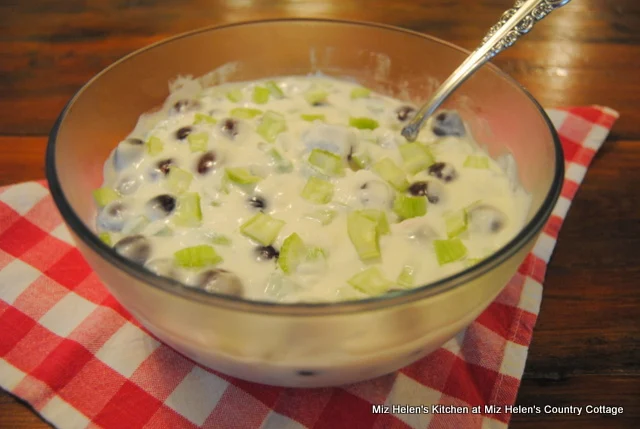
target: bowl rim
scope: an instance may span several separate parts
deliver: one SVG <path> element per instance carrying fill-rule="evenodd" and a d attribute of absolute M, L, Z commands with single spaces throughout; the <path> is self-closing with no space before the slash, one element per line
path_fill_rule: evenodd
<path fill-rule="evenodd" d="M 367 21 L 325 18 L 299 18 L 295 17 L 245 21 L 219 25 L 213 25 L 178 34 L 143 47 L 125 56 L 108 66 L 93 77 L 76 92 L 60 113 L 49 135 L 45 158 L 45 169 L 51 195 L 66 224 L 81 241 L 108 263 L 144 284 L 184 299 L 236 311 L 283 316 L 314 316 L 359 313 L 386 309 L 446 292 L 460 287 L 492 270 L 515 254 L 536 235 L 540 232 L 550 216 L 559 197 L 564 179 L 564 158 L 562 146 L 556 130 L 544 109 L 524 87 L 492 63 L 483 65 L 519 89 L 531 102 L 546 123 L 552 137 L 556 164 L 552 183 L 539 209 L 519 233 L 497 251 L 477 264 L 457 273 L 420 287 L 357 300 L 333 302 L 309 302 L 287 303 L 249 300 L 221 294 L 211 293 L 184 285 L 176 280 L 156 275 L 120 255 L 102 241 L 78 216 L 65 196 L 59 181 L 55 161 L 57 136 L 69 110 L 86 89 L 102 76 L 137 55 L 182 38 L 190 37 L 201 33 L 239 26 L 308 22 L 327 23 L 351 26 L 361 26 L 402 33 L 434 42 L 467 55 L 469 51 L 441 39 L 415 31 L 395 26 Z"/>

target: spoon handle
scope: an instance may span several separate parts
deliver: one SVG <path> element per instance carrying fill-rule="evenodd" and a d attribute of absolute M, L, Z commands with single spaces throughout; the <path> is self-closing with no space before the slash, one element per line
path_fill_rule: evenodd
<path fill-rule="evenodd" d="M 503 13 L 500 19 L 489 31 L 483 39 L 481 44 L 447 79 L 435 92 L 427 103 L 417 112 L 413 118 L 401 131 L 402 135 L 409 141 L 415 141 L 420 130 L 426 121 L 454 90 L 458 88 L 469 76 L 485 63 L 499 53 L 513 45 L 521 36 L 529 32 L 537 21 L 542 19 L 555 9 L 567 4 L 570 0 L 516 0 L 515 5 Z"/>

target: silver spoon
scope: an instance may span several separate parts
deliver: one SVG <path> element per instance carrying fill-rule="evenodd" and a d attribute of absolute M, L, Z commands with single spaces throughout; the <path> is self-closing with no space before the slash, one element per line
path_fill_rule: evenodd
<path fill-rule="evenodd" d="M 447 79 L 436 91 L 432 96 L 420 109 L 406 126 L 402 129 L 401 134 L 410 142 L 415 141 L 420 130 L 426 121 L 445 100 L 469 77 L 484 64 L 496 55 L 514 44 L 520 36 L 529 32 L 535 23 L 546 16 L 555 9 L 567 4 L 570 0 L 516 0 L 515 5 L 503 13 L 497 24 L 492 27 L 483 39 L 481 44 Z"/>

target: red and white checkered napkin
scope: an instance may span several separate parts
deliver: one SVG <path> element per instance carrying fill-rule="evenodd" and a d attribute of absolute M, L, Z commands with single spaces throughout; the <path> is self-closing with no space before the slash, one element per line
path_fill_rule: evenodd
<path fill-rule="evenodd" d="M 315 429 L 358 428 L 505 428 L 511 414 L 484 414 L 484 405 L 510 405 L 514 403 L 541 300 L 543 277 L 563 220 L 589 164 L 619 114 L 610 109 L 596 106 L 548 111 L 562 138 L 567 168 L 562 195 L 537 244 L 503 292 L 471 326 L 434 353 L 397 373 L 346 387 L 307 390 L 264 386 L 239 380 L 200 367 L 150 336 L 109 294 L 75 248 L 43 183 L 30 182 L 0 189 L 0 386 L 30 403 L 47 420 L 60 428 L 138 429 L 143 428 L 223 428 Z M 481 406 L 482 413 L 443 414 L 433 407 L 428 414 L 373 414 L 371 404 L 432 405 Z"/>

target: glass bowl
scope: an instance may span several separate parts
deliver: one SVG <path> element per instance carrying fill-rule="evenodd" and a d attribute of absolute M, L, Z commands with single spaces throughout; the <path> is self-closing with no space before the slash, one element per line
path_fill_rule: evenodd
<path fill-rule="evenodd" d="M 94 77 L 69 101 L 51 132 L 46 158 L 47 175 L 52 196 L 83 256 L 116 299 L 160 340 L 202 365 L 245 380 L 280 386 L 312 387 L 348 384 L 390 373 L 427 355 L 470 324 L 499 294 L 533 246 L 560 193 L 563 176 L 563 156 L 559 140 L 544 110 L 521 86 L 491 64 L 482 68 L 460 88 L 444 107 L 457 109 L 470 127 L 475 138 L 494 158 L 510 152 L 516 161 L 520 181 L 533 197 L 525 228 L 499 251 L 471 268 L 440 281 L 410 290 L 358 301 L 335 303 L 285 304 L 249 301 L 199 291 L 167 278 L 158 277 L 128 261 L 100 241 L 94 233 L 95 208 L 90 192 L 101 185 L 103 165 L 111 150 L 133 129 L 140 115 L 160 106 L 169 93 L 168 83 L 180 75 L 205 76 L 208 84 L 319 72 L 341 78 L 351 78 L 379 92 L 421 103 L 469 53 L 433 37 L 389 26 L 348 21 L 304 19 L 287 19 L 242 23 L 198 30 L 156 43 L 123 58 Z"/>

